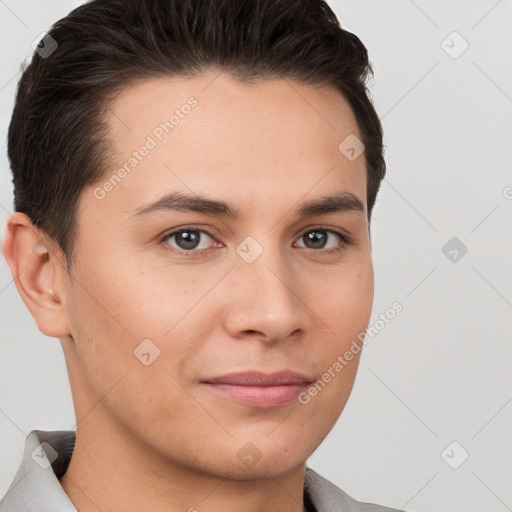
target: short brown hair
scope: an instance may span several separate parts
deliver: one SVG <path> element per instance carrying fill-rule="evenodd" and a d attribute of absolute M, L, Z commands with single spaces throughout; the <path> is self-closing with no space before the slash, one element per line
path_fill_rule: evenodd
<path fill-rule="evenodd" d="M 151 77 L 174 76 L 192 76 L 210 69 L 223 71 L 240 80 L 287 78 L 307 84 L 332 84 L 341 92 L 352 108 L 362 139 L 367 170 L 367 199 L 369 220 L 385 170 L 382 127 L 369 95 L 365 80 L 373 73 L 366 48 L 357 36 L 343 29 L 327 4 L 321 0 L 93 0 L 82 5 L 54 24 L 45 41 L 55 41 L 58 45 L 50 56 L 36 51 L 19 81 L 16 100 L 8 134 L 8 154 L 13 175 L 15 211 L 25 212 L 33 223 L 57 242 L 70 264 L 77 235 L 77 204 L 83 189 L 103 179 L 109 156 L 109 143 L 103 114 L 108 101 L 118 91 L 136 81 Z"/>

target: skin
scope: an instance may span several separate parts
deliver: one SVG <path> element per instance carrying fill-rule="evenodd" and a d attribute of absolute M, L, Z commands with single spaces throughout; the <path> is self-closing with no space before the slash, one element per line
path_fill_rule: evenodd
<path fill-rule="evenodd" d="M 21 296 L 44 334 L 62 340 L 75 408 L 77 439 L 70 466 L 60 482 L 79 512 L 124 510 L 181 511 L 302 511 L 305 463 L 338 420 L 354 384 L 360 353 L 305 406 L 296 400 L 285 406 L 258 409 L 215 394 L 199 382 L 204 378 L 248 369 L 270 373 L 288 367 L 318 380 L 368 325 L 373 299 L 373 272 L 366 207 L 366 173 L 364 155 L 351 162 L 337 148 L 348 134 L 360 136 L 352 110 L 339 92 L 330 86 L 318 87 L 282 80 L 243 84 L 224 74 L 207 72 L 194 78 L 157 78 L 126 87 L 111 105 L 107 119 L 115 151 L 105 176 L 107 180 L 172 112 L 193 95 L 199 103 L 137 166 L 100 201 L 92 192 L 97 184 L 84 190 L 79 203 L 76 262 L 69 272 L 56 245 L 19 212 L 9 218 L 3 249 Z M 134 210 L 172 191 L 189 192 L 232 203 L 243 215 L 237 220 L 185 211 L 161 211 L 135 218 Z M 346 211 L 301 218 L 295 213 L 302 203 L 334 192 L 347 191 L 362 200 L 364 212 Z M 199 256 L 177 254 L 187 248 L 176 237 L 161 241 L 173 228 L 213 229 L 213 236 L 202 233 L 200 247 L 210 249 Z M 351 243 L 345 244 L 333 231 L 323 232 L 326 247 L 309 248 L 303 235 L 323 226 L 349 234 Z M 146 367 L 133 353 L 142 340 L 149 338 L 160 349 L 160 356 Z M 249 235 L 264 249 L 255 262 L 247 263 L 235 249 Z M 254 465 L 244 464 L 236 454 L 248 442 L 261 457 Z"/>

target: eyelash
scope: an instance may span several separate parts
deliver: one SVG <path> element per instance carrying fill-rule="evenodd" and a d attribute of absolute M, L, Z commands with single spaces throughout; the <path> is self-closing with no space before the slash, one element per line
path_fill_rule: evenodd
<path fill-rule="evenodd" d="M 213 232 L 207 229 L 191 225 L 191 226 L 180 227 L 180 228 L 166 234 L 160 239 L 161 244 L 165 242 L 173 236 L 179 234 L 180 232 L 195 231 L 208 234 L 213 239 L 217 242 Z M 319 227 L 310 228 L 302 233 L 299 237 L 300 240 L 305 234 L 315 231 L 324 231 L 338 235 L 342 242 L 342 246 L 352 245 L 351 239 L 343 233 L 337 230 L 324 226 L 317 226 Z M 186 256 L 199 257 L 204 255 L 216 248 L 212 248 L 197 250 L 193 249 L 188 251 L 180 250 L 170 246 L 168 244 L 164 244 L 175 254 Z M 341 252 L 342 247 L 337 247 L 329 249 L 317 249 L 303 248 L 316 253 L 331 254 Z"/>

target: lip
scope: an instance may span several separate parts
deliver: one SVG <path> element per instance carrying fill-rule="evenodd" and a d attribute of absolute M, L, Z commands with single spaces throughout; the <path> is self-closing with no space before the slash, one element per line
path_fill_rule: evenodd
<path fill-rule="evenodd" d="M 313 381 L 301 373 L 285 369 L 280 371 L 269 374 L 258 371 L 249 371 L 232 373 L 221 376 L 204 379 L 203 382 L 210 383 L 216 383 L 252 386 L 274 386 L 311 383 Z"/>
<path fill-rule="evenodd" d="M 300 393 L 308 388 L 312 381 L 305 375 L 289 370 L 283 370 L 269 375 L 259 371 L 239 372 L 206 379 L 201 382 L 206 388 L 215 393 L 240 403 L 254 407 L 266 408 L 284 406 L 294 401 Z"/>

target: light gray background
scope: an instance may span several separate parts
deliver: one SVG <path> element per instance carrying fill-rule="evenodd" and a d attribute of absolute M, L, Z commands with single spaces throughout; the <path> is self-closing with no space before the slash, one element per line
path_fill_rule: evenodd
<path fill-rule="evenodd" d="M 372 323 L 398 299 L 405 309 L 365 346 L 353 393 L 337 425 L 309 461 L 309 465 L 357 499 L 413 511 L 496 512 L 512 510 L 512 402 L 511 372 L 512 278 L 512 199 L 512 150 L 512 4 L 510 0 L 449 1 L 443 0 L 330 0 L 343 26 L 357 34 L 368 48 L 376 76 L 370 88 L 384 126 L 388 173 L 375 208 L 372 230 L 376 291 Z M 71 429 L 74 423 L 71 397 L 60 342 L 41 334 L 19 296 L 3 257 L 0 266 L 0 496 L 5 492 L 20 462 L 25 436 L 33 429 Z M 20 64 L 29 53 L 32 40 L 81 1 L 0 0 L 1 33 L 0 126 L 0 216 L 2 237 L 7 216 L 12 212 L 12 194 L 5 142 Z M 440 249 L 456 236 L 469 250 L 454 263 Z M 443 460 L 441 453 L 453 440 L 459 444 Z M 459 461 L 464 449 L 470 456 L 457 470 L 450 467 Z M 467 50 L 455 59 L 464 44 L 455 31 L 470 44 Z"/>

